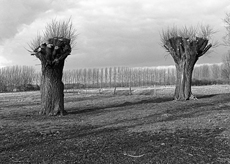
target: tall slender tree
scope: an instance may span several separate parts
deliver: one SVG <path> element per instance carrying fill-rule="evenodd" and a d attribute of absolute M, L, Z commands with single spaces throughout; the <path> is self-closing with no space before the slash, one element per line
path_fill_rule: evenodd
<path fill-rule="evenodd" d="M 206 53 L 213 45 L 209 43 L 211 36 L 214 32 L 209 26 L 200 26 L 199 28 L 189 27 L 191 28 L 184 27 L 183 29 L 179 29 L 175 27 L 166 29 L 162 31 L 161 39 L 162 39 L 163 46 L 171 55 L 175 63 L 176 69 L 176 86 L 175 90 L 174 99 L 179 100 L 186 100 L 190 99 L 195 98 L 192 94 L 191 89 L 192 74 L 194 66 L 198 59 Z"/>
<path fill-rule="evenodd" d="M 230 46 L 230 13 L 226 13 L 226 16 L 224 20 L 226 32 L 226 34 L 223 39 L 224 39 L 224 45 L 229 46 Z"/>
<path fill-rule="evenodd" d="M 63 72 L 64 64 L 66 58 L 70 54 L 75 43 L 76 37 L 77 36 L 76 31 L 73 26 L 71 19 L 65 21 L 61 21 L 53 20 L 47 24 L 44 31 L 43 30 L 43 35 L 39 35 L 33 40 L 29 44 L 32 51 L 32 55 L 36 56 L 41 62 L 41 73 L 42 71 L 41 80 L 41 85 L 40 89 L 41 95 L 41 109 L 40 114 L 47 115 L 62 115 L 66 114 L 64 107 L 64 85 L 62 81 Z"/>
<path fill-rule="evenodd" d="M 230 51 L 228 51 L 228 52 L 223 58 L 222 73 L 221 71 L 222 78 L 228 81 L 229 83 L 230 81 Z"/>
<path fill-rule="evenodd" d="M 230 51 L 228 51 L 228 53 L 223 57 L 222 76 L 225 79 L 229 81 L 230 79 Z M 226 13 L 226 16 L 224 20 L 226 32 L 226 34 L 223 39 L 225 47 L 226 46 L 230 46 L 230 13 Z"/>

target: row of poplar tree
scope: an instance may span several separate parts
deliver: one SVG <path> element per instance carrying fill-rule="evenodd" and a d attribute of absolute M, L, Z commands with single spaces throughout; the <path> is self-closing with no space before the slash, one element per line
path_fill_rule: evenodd
<path fill-rule="evenodd" d="M 93 88 L 116 87 L 135 87 L 157 85 L 174 85 L 176 78 L 176 72 L 175 67 L 171 66 L 172 67 L 139 67 L 133 68 L 121 67 L 99 68 L 78 69 L 74 70 L 68 70 L 64 71 L 63 78 L 64 85 L 68 88 Z M 28 66 L 12 66 L 6 67 L 0 69 L 0 92 L 9 91 L 15 91 L 26 90 L 25 86 L 31 85 L 34 86 L 40 85 L 40 80 L 41 74 L 36 72 L 34 67 Z M 206 64 L 202 65 L 195 66 L 193 74 L 193 85 L 223 84 L 229 82 L 229 72 L 224 64 Z"/>
<path fill-rule="evenodd" d="M 174 85 L 176 80 L 176 71 L 175 67 L 171 66 L 172 67 L 140 67 L 136 68 L 118 67 L 105 68 L 83 69 L 65 71 L 63 78 L 64 84 L 74 84 L 79 83 L 85 85 L 83 86 L 89 88 L 92 87 L 96 88 L 111 87 L 130 87 L 128 86 L 136 87 L 156 85 Z M 210 64 L 206 65 L 199 65 L 194 68 L 193 77 L 193 85 L 198 85 L 219 84 L 228 83 L 228 76 L 224 72 L 225 69 L 223 64 Z"/>

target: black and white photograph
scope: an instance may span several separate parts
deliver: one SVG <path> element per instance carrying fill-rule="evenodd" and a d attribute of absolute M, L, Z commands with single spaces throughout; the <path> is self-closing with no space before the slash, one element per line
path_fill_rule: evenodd
<path fill-rule="evenodd" d="M 230 0 L 225 0 L 0 0 L 0 164 L 230 164 Z"/>

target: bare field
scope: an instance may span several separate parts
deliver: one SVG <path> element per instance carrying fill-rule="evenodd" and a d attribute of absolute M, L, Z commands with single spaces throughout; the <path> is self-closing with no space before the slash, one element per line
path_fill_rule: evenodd
<path fill-rule="evenodd" d="M 103 164 L 107 163 L 116 164 L 126 164 L 135 163 L 139 164 L 170 163 L 174 164 L 181 163 L 230 163 L 230 147 L 229 143 L 230 139 L 230 85 L 214 85 L 210 86 L 192 87 L 193 94 L 197 96 L 199 100 L 181 101 L 174 101 L 173 98 L 174 87 L 154 87 L 132 88 L 132 95 L 128 95 L 129 89 L 117 88 L 117 94 L 113 96 L 113 89 L 104 89 L 100 91 L 96 89 L 88 90 L 69 91 L 65 93 L 65 105 L 68 115 L 61 117 L 48 117 L 38 115 L 40 100 L 40 92 L 32 92 L 0 93 L 0 163 L 55 163 Z"/>

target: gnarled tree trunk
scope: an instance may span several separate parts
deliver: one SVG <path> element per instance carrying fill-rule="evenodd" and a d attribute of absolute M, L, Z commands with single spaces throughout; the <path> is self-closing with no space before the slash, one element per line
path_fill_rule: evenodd
<path fill-rule="evenodd" d="M 192 75 L 193 70 L 194 66 L 194 64 L 189 61 L 182 61 L 178 64 L 176 64 L 176 72 L 177 78 L 176 76 L 177 81 L 176 82 L 176 86 L 174 95 L 174 99 L 179 100 L 185 100 L 190 99 L 190 98 L 192 95 L 191 89 Z"/>
<path fill-rule="evenodd" d="M 41 109 L 40 114 L 49 115 L 56 115 L 60 114 L 63 115 L 67 113 L 64 109 L 64 85 L 62 81 L 63 72 L 64 64 L 66 58 L 70 53 L 71 52 L 70 41 L 69 39 L 54 37 L 56 38 L 50 38 L 47 43 L 45 43 L 40 46 L 34 51 L 36 56 L 40 59 L 42 67 L 41 88 L 40 87 L 41 95 Z"/>
<path fill-rule="evenodd" d="M 52 67 L 53 66 L 45 66 L 44 62 L 43 64 L 42 62 L 42 67 L 41 86 L 41 114 L 51 115 L 55 115 L 59 114 L 63 115 L 67 113 L 66 112 L 64 109 L 64 95 L 63 91 L 64 89 L 64 85 L 62 81 L 62 76 L 63 72 L 64 60 L 57 65 Z"/>
<path fill-rule="evenodd" d="M 178 37 L 174 37 L 167 40 L 165 45 L 164 46 L 169 52 L 173 58 L 175 62 L 177 79 L 176 82 L 176 86 L 174 95 L 174 99 L 177 100 L 187 100 L 193 98 L 194 98 L 191 91 L 192 75 L 195 63 L 196 63 L 200 56 L 204 54 L 210 49 L 212 45 L 210 43 L 208 46 L 208 40 L 206 39 L 197 37 L 193 39 Z"/>

